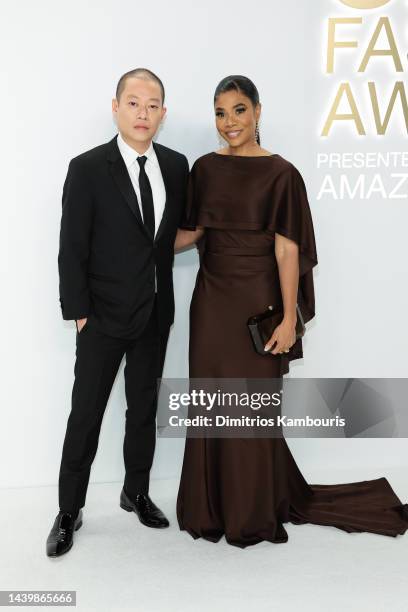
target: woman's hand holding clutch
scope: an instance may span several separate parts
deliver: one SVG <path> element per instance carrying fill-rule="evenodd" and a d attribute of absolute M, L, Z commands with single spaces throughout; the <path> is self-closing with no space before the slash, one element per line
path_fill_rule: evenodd
<path fill-rule="evenodd" d="M 269 351 L 273 354 L 287 353 L 296 340 L 296 319 L 292 320 L 284 317 L 282 321 L 275 329 L 271 337 L 265 346 L 265 351 Z M 275 345 L 272 351 L 271 349 L 276 342 L 276 347 Z"/>

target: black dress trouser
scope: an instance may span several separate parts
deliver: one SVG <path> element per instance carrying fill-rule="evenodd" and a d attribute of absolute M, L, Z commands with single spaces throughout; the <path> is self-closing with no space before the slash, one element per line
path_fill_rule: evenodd
<path fill-rule="evenodd" d="M 149 320 L 141 335 L 136 339 L 115 338 L 103 334 L 87 323 L 77 335 L 75 377 L 72 393 L 72 408 L 68 419 L 59 475 L 59 505 L 61 510 L 73 512 L 84 506 L 91 468 L 97 449 L 100 430 L 104 413 L 114 381 L 122 359 L 126 354 L 126 363 L 124 371 L 126 400 L 127 404 L 125 433 L 123 449 L 125 469 L 124 487 L 130 498 L 138 493 L 148 493 L 149 475 L 153 460 L 156 437 L 157 381 L 162 375 L 169 330 L 164 333 L 159 333 L 157 319 L 157 305 L 156 300 Z"/>

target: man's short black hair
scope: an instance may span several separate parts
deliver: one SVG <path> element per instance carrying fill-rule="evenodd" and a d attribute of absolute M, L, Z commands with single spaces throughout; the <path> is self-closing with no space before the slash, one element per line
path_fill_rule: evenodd
<path fill-rule="evenodd" d="M 150 70 L 145 68 L 136 68 L 122 75 L 119 80 L 117 85 L 116 92 L 116 98 L 118 101 L 124 89 L 126 80 L 132 77 L 136 77 L 147 80 L 152 80 L 156 82 L 160 87 L 162 100 L 162 104 L 164 104 L 165 92 L 163 84 L 160 78 L 154 73 Z"/>

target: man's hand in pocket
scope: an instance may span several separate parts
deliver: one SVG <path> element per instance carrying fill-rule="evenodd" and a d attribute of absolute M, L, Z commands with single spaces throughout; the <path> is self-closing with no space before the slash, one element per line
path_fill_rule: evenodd
<path fill-rule="evenodd" d="M 77 324 L 77 329 L 79 333 L 80 333 L 82 329 L 85 325 L 87 321 L 87 318 L 83 318 L 83 319 L 76 320 Z"/>

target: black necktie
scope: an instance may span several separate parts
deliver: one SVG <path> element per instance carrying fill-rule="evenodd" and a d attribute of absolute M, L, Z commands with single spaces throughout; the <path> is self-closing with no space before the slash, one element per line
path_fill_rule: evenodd
<path fill-rule="evenodd" d="M 146 156 L 140 156 L 136 158 L 140 166 L 139 177 L 139 185 L 141 197 L 144 224 L 145 224 L 153 239 L 155 234 L 155 220 L 153 198 L 150 182 L 145 170 L 145 165 L 147 158 Z"/>

